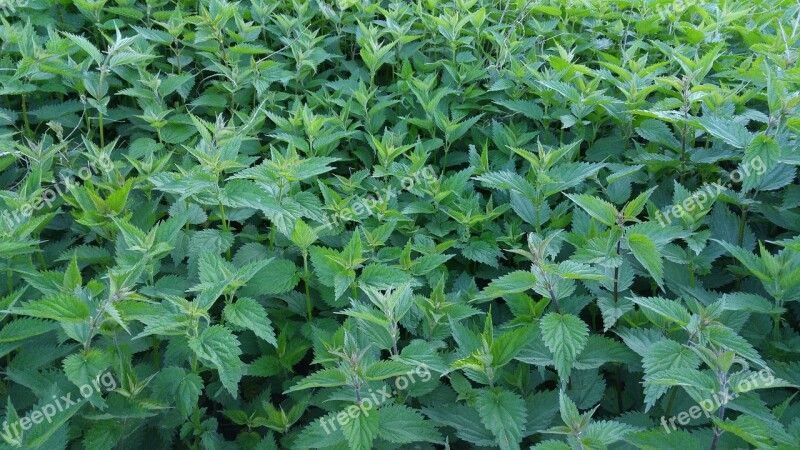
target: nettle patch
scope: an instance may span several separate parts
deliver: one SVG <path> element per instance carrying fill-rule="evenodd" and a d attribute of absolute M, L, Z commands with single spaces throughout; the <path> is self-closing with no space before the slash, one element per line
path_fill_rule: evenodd
<path fill-rule="evenodd" d="M 466 449 L 800 449 L 800 307 L 800 145 L 800 6 L 796 1 L 446 1 L 84 0 L 0 2 L 0 265 L 0 449 Z"/>

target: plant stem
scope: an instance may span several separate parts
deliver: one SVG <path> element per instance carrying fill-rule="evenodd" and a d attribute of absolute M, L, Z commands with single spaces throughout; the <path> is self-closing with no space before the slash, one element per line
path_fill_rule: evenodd
<path fill-rule="evenodd" d="M 710 450 L 716 450 L 717 448 L 719 438 L 723 431 L 716 425 L 714 427 L 714 437 L 711 445 Z M 722 395 L 727 396 L 727 373 L 721 373 L 721 377 Z M 718 413 L 718 417 L 720 421 L 724 420 L 724 417 L 726 405 L 724 403 L 720 405 Z"/>
<path fill-rule="evenodd" d="M 665 417 L 669 417 L 674 404 L 674 402 L 676 398 L 678 390 L 677 387 L 672 387 L 670 397 L 667 405 L 665 411 L 664 415 Z"/>
<path fill-rule="evenodd" d="M 614 270 L 613 298 L 615 305 L 618 301 L 619 287 L 619 265 Z M 619 256 L 621 247 L 621 240 L 618 240 L 616 247 L 616 251 Z"/>
<path fill-rule="evenodd" d="M 88 354 L 93 337 L 96 330 L 105 310 L 106 306 L 110 303 L 112 303 L 120 298 L 119 294 L 116 294 L 106 299 L 101 305 L 92 320 L 89 325 L 89 329 L 86 340 L 84 344 L 84 354 Z"/>
<path fill-rule="evenodd" d="M 747 205 L 743 205 L 742 210 L 737 237 L 737 246 L 741 247 L 743 243 L 744 233 L 748 211 L 749 209 Z M 736 275 L 735 289 L 739 290 L 741 283 L 741 274 Z"/>
<path fill-rule="evenodd" d="M 103 148 L 105 147 L 104 142 L 104 117 L 103 113 L 99 113 L 98 122 L 99 131 L 100 135 L 100 147 Z"/>
<path fill-rule="evenodd" d="M 274 246 L 275 234 L 275 224 L 273 223 L 270 230 L 269 241 L 269 249 L 273 251 Z"/>
<path fill-rule="evenodd" d="M 306 298 L 307 318 L 308 322 L 311 322 L 313 309 L 311 301 L 309 286 L 309 282 L 310 274 L 308 270 L 307 257 L 307 251 L 303 250 L 303 258 L 304 278 L 305 294 Z"/>
<path fill-rule="evenodd" d="M 23 119 L 26 135 L 28 138 L 32 138 L 33 136 L 30 126 L 29 121 L 27 108 L 26 95 L 21 95 L 21 104 Z"/>
<path fill-rule="evenodd" d="M 160 342 L 158 336 L 153 335 L 153 348 L 154 366 L 156 370 L 159 370 L 160 365 L 159 356 L 159 350 Z"/>

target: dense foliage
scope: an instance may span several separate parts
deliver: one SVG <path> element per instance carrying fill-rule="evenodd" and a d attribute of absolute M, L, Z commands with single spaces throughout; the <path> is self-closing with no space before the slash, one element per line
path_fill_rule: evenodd
<path fill-rule="evenodd" d="M 0 284 L 0 449 L 273 449 L 277 448 L 394 449 L 410 448 L 665 449 L 800 449 L 800 194 L 796 172 L 800 159 L 800 4 L 792 0 L 755 1 L 455 0 L 451 1 L 267 0 L 2 0 L 0 14 L 0 265 L 7 282 Z"/>

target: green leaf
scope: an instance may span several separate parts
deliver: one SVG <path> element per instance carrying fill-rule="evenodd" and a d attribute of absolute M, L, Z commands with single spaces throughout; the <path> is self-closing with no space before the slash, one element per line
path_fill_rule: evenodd
<path fill-rule="evenodd" d="M 494 389 L 484 388 L 477 393 L 476 400 L 476 405 L 481 421 L 492 433 L 495 437 L 496 442 L 500 449 L 505 450 L 511 449 L 516 450 L 520 449 L 520 442 L 526 426 L 527 413 L 523 399 L 515 393 L 502 389 Z"/>
<path fill-rule="evenodd" d="M 40 335 L 51 331 L 59 327 L 55 322 L 42 320 L 33 318 L 23 318 L 25 317 L 6 323 L 0 329 L 0 343 L 6 343 L 22 341 L 28 338 Z"/>
<path fill-rule="evenodd" d="M 284 392 L 285 394 L 296 391 L 307 389 L 323 387 L 338 387 L 347 384 L 347 377 L 340 369 L 334 368 L 329 368 L 318 371 L 306 377 L 299 383 Z"/>
<path fill-rule="evenodd" d="M 747 148 L 754 136 L 747 130 L 745 126 L 738 122 L 716 116 L 711 115 L 701 117 L 695 120 L 710 134 L 737 148 Z"/>
<path fill-rule="evenodd" d="M 101 375 L 105 369 L 109 367 L 111 363 L 109 356 L 104 351 L 91 349 L 87 354 L 73 354 L 64 359 L 64 368 L 67 378 L 77 386 L 89 385 Z"/>
<path fill-rule="evenodd" d="M 252 298 L 240 298 L 233 303 L 226 305 L 223 311 L 223 316 L 227 322 L 239 327 L 251 330 L 259 337 L 276 347 L 278 346 L 275 334 L 270 320 L 267 315 L 267 310 Z"/>
<path fill-rule="evenodd" d="M 595 219 L 608 226 L 613 226 L 617 223 L 618 213 L 612 204 L 606 201 L 590 195 L 578 195 L 566 194 L 566 196 L 582 209 Z"/>
<path fill-rule="evenodd" d="M 411 280 L 410 275 L 398 268 L 381 264 L 370 264 L 363 268 L 359 280 L 359 284 L 371 288 L 383 290 L 406 284 Z"/>
<path fill-rule="evenodd" d="M 762 367 L 766 367 L 766 364 L 749 342 L 729 328 L 721 325 L 717 326 L 710 326 L 705 329 L 709 340 L 713 343 L 727 349 L 734 351 L 740 356 Z"/>
<path fill-rule="evenodd" d="M 742 178 L 742 190 L 751 190 L 760 185 L 764 178 L 766 173 L 772 169 L 776 164 L 781 154 L 780 148 L 774 139 L 765 135 L 758 134 L 747 147 L 745 151 L 745 155 L 740 165 L 737 169 L 738 173 L 738 178 Z"/>
<path fill-rule="evenodd" d="M 641 213 L 650 197 L 656 188 L 657 187 L 653 187 L 640 194 L 626 205 L 623 210 L 623 215 L 626 220 L 633 220 Z"/>
<path fill-rule="evenodd" d="M 82 279 L 80 271 L 78 267 L 77 260 L 77 256 L 73 256 L 72 260 L 71 260 L 64 277 L 64 281 L 63 286 L 67 291 L 74 291 L 74 289 L 82 285 Z"/>
<path fill-rule="evenodd" d="M 237 338 L 230 330 L 220 325 L 214 325 L 204 330 L 197 336 L 191 337 L 188 342 L 189 346 L 201 360 L 217 370 L 222 384 L 234 398 L 238 398 L 238 384 L 243 374 L 244 367 L 239 357 L 242 352 Z"/>
<path fill-rule="evenodd" d="M 354 418 L 348 413 L 349 420 L 341 426 L 351 450 L 371 450 L 373 447 L 373 442 L 378 433 L 379 425 L 379 415 L 351 404 L 350 408 L 354 408 L 356 412 L 356 417 Z"/>
<path fill-rule="evenodd" d="M 489 282 L 489 285 L 475 298 L 478 300 L 489 300 L 501 297 L 507 294 L 523 292 L 534 287 L 536 283 L 536 278 L 533 273 L 526 271 L 516 271 Z"/>
<path fill-rule="evenodd" d="M 64 32 L 63 34 L 71 41 L 86 52 L 97 64 L 102 64 L 104 58 L 99 50 L 84 37 Z"/>
<path fill-rule="evenodd" d="M 512 360 L 523 348 L 525 343 L 534 335 L 532 327 L 521 327 L 504 333 L 494 339 L 491 346 L 492 360 L 492 365 L 497 368 L 504 366 Z"/>
<path fill-rule="evenodd" d="M 412 367 L 404 363 L 395 361 L 378 361 L 367 368 L 365 375 L 366 379 L 372 381 L 385 379 L 404 375 L 410 371 L 413 370 Z"/>
<path fill-rule="evenodd" d="M 648 347 L 648 351 L 643 358 L 642 363 L 644 370 L 644 374 L 645 412 L 655 405 L 655 402 L 667 392 L 669 388 L 663 385 L 650 383 L 650 380 L 664 371 L 672 369 L 694 370 L 699 366 L 700 360 L 691 349 L 671 340 L 664 339 Z"/>
<path fill-rule="evenodd" d="M 675 137 L 668 125 L 661 121 L 653 119 L 649 119 L 642 122 L 639 127 L 637 127 L 635 131 L 643 138 L 660 144 L 668 148 L 675 150 L 680 148 L 680 142 Z"/>
<path fill-rule="evenodd" d="M 295 264 L 291 261 L 283 259 L 275 259 L 259 270 L 246 283 L 237 294 L 242 296 L 253 297 L 280 294 L 290 291 L 296 287 L 300 279 L 300 275 Z"/>
<path fill-rule="evenodd" d="M 663 263 L 657 247 L 653 241 L 647 236 L 640 234 L 633 233 L 627 236 L 628 245 L 634 256 L 655 280 L 660 287 L 663 283 Z"/>
<path fill-rule="evenodd" d="M 378 437 L 392 443 L 401 444 L 408 444 L 414 442 L 424 442 L 441 443 L 443 439 L 430 422 L 425 420 L 422 414 L 404 405 L 393 404 L 381 408 L 377 411 L 379 419 L 379 428 L 377 433 Z"/>
<path fill-rule="evenodd" d="M 476 177 L 476 179 L 485 183 L 489 186 L 498 189 L 506 189 L 514 191 L 522 195 L 527 198 L 536 198 L 536 191 L 530 183 L 523 177 L 513 172 L 507 171 L 501 171 L 499 172 L 489 172 L 483 175 Z"/>
<path fill-rule="evenodd" d="M 650 378 L 647 382 L 669 386 L 680 386 L 697 389 L 704 394 L 712 393 L 719 388 L 718 384 L 712 375 L 695 370 L 679 369 L 672 368 L 659 372 Z"/>
<path fill-rule="evenodd" d="M 291 241 L 302 250 L 306 250 L 316 241 L 318 237 L 317 233 L 302 220 L 298 220 L 296 223 L 294 228 L 290 237 Z"/>
<path fill-rule="evenodd" d="M 192 412 L 198 403 L 203 389 L 203 379 L 197 374 L 188 372 L 181 368 L 177 367 L 168 367 L 161 370 L 151 384 L 155 396 L 160 400 L 166 402 L 171 401 L 175 402 L 182 418 L 186 419 Z"/>
<path fill-rule="evenodd" d="M 562 421 L 568 428 L 574 429 L 580 425 L 581 417 L 576 405 L 568 395 L 563 391 L 559 391 L 559 409 Z"/>
<path fill-rule="evenodd" d="M 654 312 L 664 318 L 683 327 L 687 327 L 691 319 L 689 312 L 682 306 L 679 301 L 673 300 L 669 300 L 658 297 L 642 297 L 634 296 L 628 298 L 633 302 L 642 307 Z"/>
<path fill-rule="evenodd" d="M 590 442 L 599 442 L 604 446 L 608 446 L 625 438 L 630 433 L 638 429 L 630 425 L 614 421 L 608 421 L 602 420 L 592 422 L 587 425 L 582 434 L 582 438 L 586 439 Z"/>
<path fill-rule="evenodd" d="M 586 345 L 589 332 L 588 327 L 579 317 L 569 314 L 549 313 L 541 319 L 541 331 L 545 344 L 553 354 L 556 369 L 563 385 L 567 382 L 573 365 L 577 357 Z"/>
<path fill-rule="evenodd" d="M 19 315 L 55 320 L 63 322 L 81 322 L 89 319 L 89 311 L 87 305 L 75 296 L 62 294 L 54 296 L 46 297 L 42 299 L 28 302 L 11 311 Z"/>

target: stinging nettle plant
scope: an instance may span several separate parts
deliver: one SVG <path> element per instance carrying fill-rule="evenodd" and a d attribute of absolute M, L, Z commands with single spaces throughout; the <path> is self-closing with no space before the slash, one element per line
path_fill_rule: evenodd
<path fill-rule="evenodd" d="M 417 2 L 334 0 L 32 1 L 0 4 L 0 275 L 0 449 L 448 449 L 800 449 L 800 358 L 797 347 L 800 311 L 800 192 L 797 175 L 800 122 L 800 5 L 796 2 L 630 2 L 454 0 Z"/>

